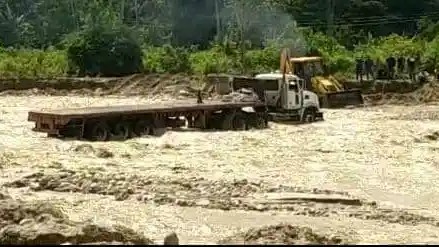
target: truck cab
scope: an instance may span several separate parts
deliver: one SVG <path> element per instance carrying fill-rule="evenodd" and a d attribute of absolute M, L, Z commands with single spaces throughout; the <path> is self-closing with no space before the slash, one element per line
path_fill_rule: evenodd
<path fill-rule="evenodd" d="M 299 110 L 303 108 L 314 108 L 319 111 L 320 107 L 319 102 L 317 95 L 309 90 L 303 89 L 304 80 L 293 74 L 285 74 L 286 84 L 282 88 L 283 80 L 283 75 L 280 73 L 268 73 L 264 74 L 259 74 L 255 76 L 255 79 L 268 81 L 272 80 L 277 82 L 277 88 L 273 87 L 268 89 L 264 92 L 265 100 L 267 106 L 278 107 L 278 97 L 281 97 L 280 101 L 281 103 L 281 108 L 286 111 L 290 111 Z"/>

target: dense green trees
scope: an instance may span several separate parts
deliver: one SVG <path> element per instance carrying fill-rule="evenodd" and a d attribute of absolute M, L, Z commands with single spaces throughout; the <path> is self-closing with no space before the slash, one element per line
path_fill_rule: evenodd
<path fill-rule="evenodd" d="M 141 72 L 143 68 L 141 47 L 133 36 L 130 30 L 124 26 L 93 25 L 75 34 L 71 39 L 66 41 L 67 47 L 67 55 L 69 62 L 69 72 L 74 74 L 95 76 L 99 74 L 110 76 L 114 76 L 127 75 Z"/>
<path fill-rule="evenodd" d="M 235 0 L 187 0 L 183 1 L 163 0 L 2 0 L 0 4 L 0 41 L 5 46 L 21 46 L 41 48 L 57 44 L 67 34 L 78 31 L 83 27 L 100 19 L 108 23 L 120 22 L 136 28 L 140 33 L 144 42 L 157 45 L 168 43 L 178 46 L 198 45 L 205 49 L 218 33 L 222 36 L 236 36 L 239 31 L 238 23 L 242 27 L 246 37 L 256 41 L 273 29 L 282 28 L 294 19 L 298 21 L 299 26 L 311 27 L 321 31 L 326 29 L 327 12 L 326 8 L 328 0 L 305 1 L 301 0 L 255 0 L 251 1 Z M 352 43 L 350 39 L 354 38 L 359 41 L 368 37 L 369 33 L 375 36 L 388 35 L 392 33 L 411 35 L 418 33 L 432 25 L 422 26 L 422 23 L 433 23 L 439 19 L 439 2 L 435 0 L 332 0 L 334 4 L 334 27 L 337 38 L 348 43 Z M 232 30 L 234 26 L 238 30 Z"/>
<path fill-rule="evenodd" d="M 143 69 L 153 72 L 207 72 L 233 70 L 247 71 L 276 68 L 278 61 L 277 56 L 280 47 L 289 47 L 297 55 L 303 55 L 312 50 L 318 50 L 329 62 L 332 70 L 343 71 L 350 69 L 355 57 L 368 55 L 380 60 L 390 52 L 412 55 L 422 52 L 428 68 L 436 67 L 436 46 L 439 29 L 439 0 L 312 0 L 186 0 L 182 1 L 168 0 L 2 0 L 0 4 L 0 48 L 0 74 L 11 74 L 33 64 L 37 66 L 55 66 L 51 68 L 26 69 L 25 74 L 53 75 L 71 70 L 91 74 L 123 74 Z M 328 29 L 328 18 L 334 24 Z M 322 35 L 329 30 L 332 37 Z M 45 49 L 45 53 L 29 49 Z M 21 61 L 26 64 L 18 65 L 16 61 Z M 120 60 L 114 61 L 115 55 Z M 57 62 L 49 61 L 49 57 Z"/>

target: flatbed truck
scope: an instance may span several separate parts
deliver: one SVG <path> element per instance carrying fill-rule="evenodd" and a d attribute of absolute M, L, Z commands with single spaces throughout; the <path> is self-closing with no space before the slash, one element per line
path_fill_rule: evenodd
<path fill-rule="evenodd" d="M 198 100 L 174 101 L 165 103 L 142 105 L 111 106 L 32 111 L 28 112 L 28 121 L 36 122 L 33 131 L 46 133 L 51 137 L 73 137 L 95 141 L 106 141 L 112 139 L 128 139 L 132 137 L 147 135 L 162 135 L 167 128 L 175 128 L 187 125 L 189 128 L 235 130 L 243 130 L 251 128 L 263 128 L 267 127 L 268 118 L 267 109 L 264 103 L 259 101 L 249 102 L 242 102 L 202 101 L 200 96 Z"/>
<path fill-rule="evenodd" d="M 323 120 L 323 114 L 320 110 L 318 95 L 304 88 L 304 80 L 290 73 L 286 73 L 288 66 L 288 54 L 284 51 L 281 55 L 281 65 L 282 73 L 276 73 L 260 74 L 253 78 L 243 77 L 234 77 L 231 83 L 234 93 L 244 89 L 250 90 L 254 97 L 249 101 L 235 101 L 227 102 L 216 100 L 203 102 L 200 90 L 197 101 L 175 101 L 158 104 L 122 106 L 95 107 L 68 109 L 33 111 L 28 113 L 28 120 L 36 123 L 33 131 L 46 133 L 50 136 L 75 137 L 96 141 L 106 141 L 110 139 L 127 139 L 134 136 L 153 135 L 162 135 L 167 128 L 173 128 L 186 126 L 190 128 L 232 130 L 245 130 L 251 128 L 266 128 L 269 121 L 293 121 L 306 123 Z"/>

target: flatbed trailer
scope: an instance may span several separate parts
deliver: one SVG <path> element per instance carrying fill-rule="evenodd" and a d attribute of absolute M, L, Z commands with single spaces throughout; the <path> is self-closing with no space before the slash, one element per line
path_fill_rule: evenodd
<path fill-rule="evenodd" d="M 28 121 L 36 122 L 33 131 L 46 133 L 52 137 L 75 137 L 79 139 L 87 139 L 93 141 L 106 141 L 112 139 L 126 139 L 137 136 L 150 135 L 161 135 L 169 128 L 176 128 L 186 126 L 190 128 L 231 130 L 243 130 L 251 128 L 263 128 L 267 127 L 268 117 L 267 108 L 263 102 L 236 102 L 208 101 L 202 102 L 199 98 L 198 101 L 177 101 L 155 104 L 76 108 L 51 110 L 29 111 L 28 116 Z"/>

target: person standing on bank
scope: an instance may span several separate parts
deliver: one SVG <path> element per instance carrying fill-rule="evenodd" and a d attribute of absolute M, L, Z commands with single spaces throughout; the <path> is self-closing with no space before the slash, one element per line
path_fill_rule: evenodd
<path fill-rule="evenodd" d="M 369 57 L 368 57 L 365 62 L 365 69 L 366 75 L 366 79 L 369 80 L 369 74 L 371 78 L 373 81 L 374 79 L 373 68 L 374 64 L 373 60 Z"/>
<path fill-rule="evenodd" d="M 414 57 L 410 57 L 407 62 L 407 67 L 409 75 L 410 80 L 415 81 L 415 67 L 416 59 Z"/>
<path fill-rule="evenodd" d="M 400 74 L 400 75 L 404 73 L 406 60 L 405 58 L 401 56 L 401 57 L 398 58 L 397 64 L 398 70 L 398 74 Z"/>
<path fill-rule="evenodd" d="M 362 59 L 356 59 L 356 77 L 357 81 L 358 81 L 362 82 L 363 78 L 363 74 L 364 62 Z"/>
<path fill-rule="evenodd" d="M 387 65 L 388 78 L 389 80 L 394 78 L 395 68 L 396 63 L 396 59 L 392 56 L 386 59 Z"/>

